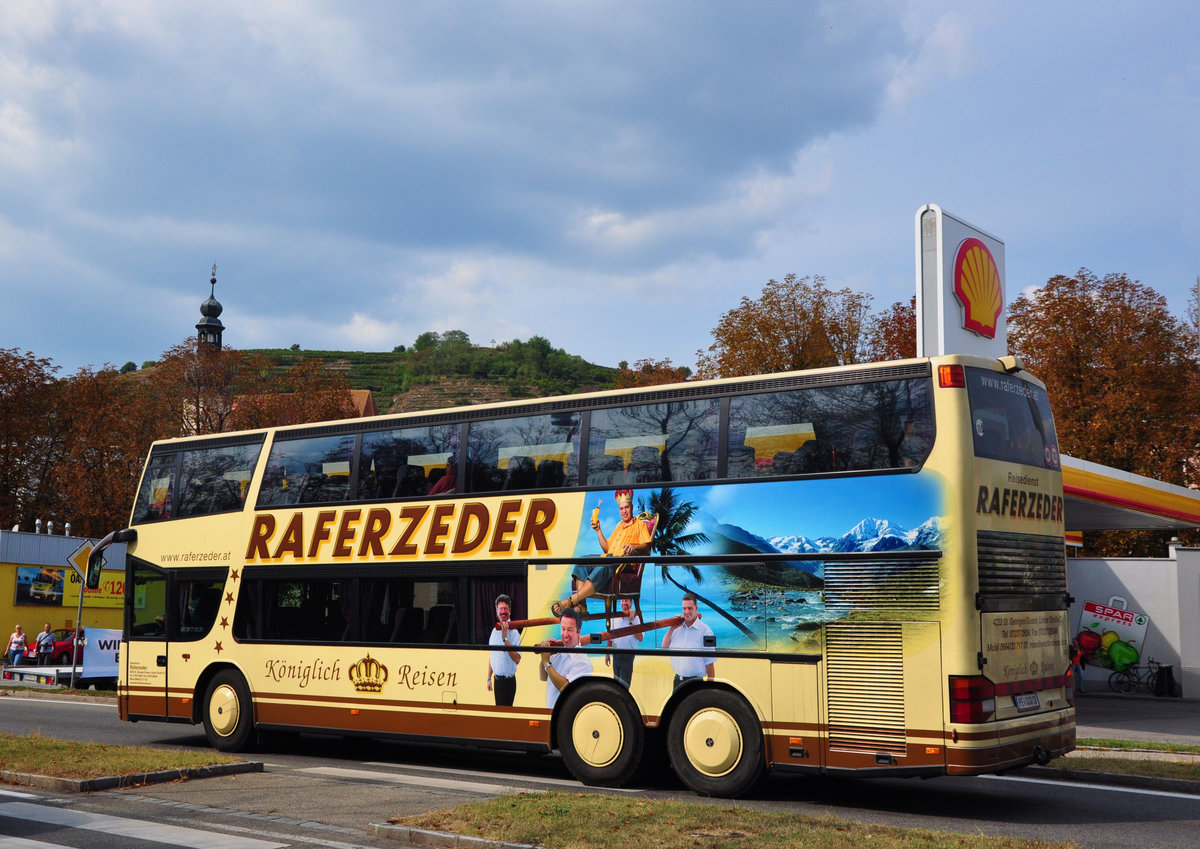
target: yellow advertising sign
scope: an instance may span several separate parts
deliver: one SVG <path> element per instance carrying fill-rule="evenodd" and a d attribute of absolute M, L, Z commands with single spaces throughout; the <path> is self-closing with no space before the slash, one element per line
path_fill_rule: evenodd
<path fill-rule="evenodd" d="M 124 590 L 124 570 L 104 569 L 101 573 L 100 585 L 95 591 L 84 588 L 83 607 L 88 608 L 121 608 L 123 604 Z M 86 574 L 88 558 L 93 548 L 91 541 L 85 541 L 67 558 L 68 562 L 79 570 L 72 569 L 67 571 L 62 600 L 63 607 L 73 609 L 78 607 L 80 589 L 82 585 L 81 573 Z"/>

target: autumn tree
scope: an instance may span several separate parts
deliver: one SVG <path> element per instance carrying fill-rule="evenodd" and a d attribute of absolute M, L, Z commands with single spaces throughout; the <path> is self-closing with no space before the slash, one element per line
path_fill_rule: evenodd
<path fill-rule="evenodd" d="M 702 378 L 729 377 L 831 366 L 862 361 L 866 355 L 868 340 L 868 319 L 871 296 L 844 288 L 837 290 L 827 289 L 823 276 L 787 274 L 782 281 L 769 280 L 758 299 L 742 298 L 739 306 L 724 314 L 712 334 L 715 341 L 707 350 L 698 351 L 698 376 Z"/>
<path fill-rule="evenodd" d="M 230 348 L 218 349 L 190 338 L 170 349 L 162 355 L 150 378 L 154 402 L 175 408 L 179 419 L 179 435 L 198 435 L 222 432 L 231 429 L 235 396 L 259 394 L 266 363 L 247 357 L 243 352 Z"/>
<path fill-rule="evenodd" d="M 53 374 L 58 370 L 49 360 L 14 349 L 0 349 L 0 521 L 6 529 L 16 523 L 29 530 L 37 518 L 52 518 L 56 497 L 52 472 L 62 452 L 63 430 L 61 419 L 56 415 L 58 387 Z"/>
<path fill-rule="evenodd" d="M 1073 276 L 1057 275 L 1040 288 L 1013 301 L 1009 314 L 1009 347 L 1023 358 L 1028 369 L 1048 384 L 1062 453 L 1176 484 L 1188 484 L 1189 460 L 1195 458 L 1200 437 L 1200 388 L 1189 330 L 1168 312 L 1164 296 L 1123 274 L 1106 274 L 1102 279 L 1084 267 Z M 1142 544 L 1108 539 L 1109 553 L 1146 553 Z M 1124 546 L 1112 552 L 1111 545 Z"/>
<path fill-rule="evenodd" d="M 282 375 L 258 385 L 260 392 L 235 397 L 231 420 L 233 429 L 249 429 L 345 418 L 357 415 L 351 397 L 349 385 L 344 373 L 328 369 L 320 358 L 302 358 Z"/>
<path fill-rule="evenodd" d="M 98 372 L 83 369 L 61 383 L 60 412 L 65 424 L 64 449 L 56 471 L 57 487 L 63 500 L 59 508 L 62 521 L 71 521 L 74 534 L 99 537 L 126 524 L 140 473 L 150 445 L 154 440 L 179 435 L 178 405 L 168 405 L 157 398 L 151 383 L 107 369 Z"/>
<path fill-rule="evenodd" d="M 873 361 L 886 361 L 911 358 L 916 357 L 916 297 L 914 293 L 907 305 L 901 302 L 894 302 L 889 309 L 876 316 L 871 324 L 868 343 L 869 359 Z"/>
<path fill-rule="evenodd" d="M 615 388 L 627 388 L 684 382 L 690 378 L 691 370 L 685 366 L 674 366 L 669 358 L 658 360 L 646 358 L 635 362 L 631 369 L 627 363 L 622 363 L 615 379 Z"/>

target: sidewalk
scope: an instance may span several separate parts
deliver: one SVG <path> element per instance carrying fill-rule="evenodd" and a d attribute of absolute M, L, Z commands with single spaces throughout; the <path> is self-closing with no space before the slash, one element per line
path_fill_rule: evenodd
<path fill-rule="evenodd" d="M 1075 698 L 1077 737 L 1086 738 L 1132 740 L 1200 746 L 1200 699 L 1184 699 L 1136 695 L 1122 695 L 1106 691 L 1090 691 Z"/>

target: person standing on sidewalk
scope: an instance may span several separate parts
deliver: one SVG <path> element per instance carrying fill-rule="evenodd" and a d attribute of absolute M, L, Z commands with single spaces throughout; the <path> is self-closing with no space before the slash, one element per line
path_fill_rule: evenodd
<path fill-rule="evenodd" d="M 1080 693 L 1087 693 L 1083 685 L 1083 674 L 1084 662 L 1082 650 L 1077 638 L 1073 638 L 1070 645 L 1070 660 L 1072 671 L 1072 675 L 1074 683 Z"/>
<path fill-rule="evenodd" d="M 22 659 L 27 645 L 27 640 L 20 624 L 16 624 L 14 633 L 10 635 L 10 638 L 7 649 L 8 659 L 10 666 L 16 666 L 20 665 Z"/>

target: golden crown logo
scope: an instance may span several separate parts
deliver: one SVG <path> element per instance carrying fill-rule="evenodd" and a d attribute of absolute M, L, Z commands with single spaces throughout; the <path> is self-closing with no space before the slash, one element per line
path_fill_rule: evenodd
<path fill-rule="evenodd" d="M 956 257 L 954 275 L 954 292 L 965 311 L 963 327 L 989 339 L 995 338 L 998 320 L 1003 308 L 1003 293 L 998 267 L 992 254 L 983 242 L 976 238 L 968 238 L 961 244 Z"/>
<path fill-rule="evenodd" d="M 356 690 L 362 692 L 380 692 L 388 678 L 388 668 L 368 655 L 349 667 L 348 674 Z"/>

